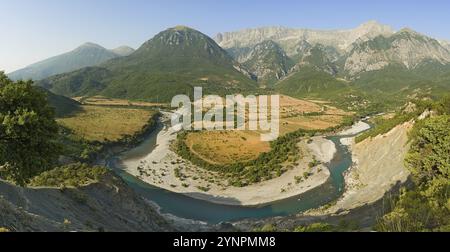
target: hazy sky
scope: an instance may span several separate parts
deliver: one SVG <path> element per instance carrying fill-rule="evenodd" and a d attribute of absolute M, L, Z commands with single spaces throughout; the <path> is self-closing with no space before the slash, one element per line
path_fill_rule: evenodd
<path fill-rule="evenodd" d="M 415 1 L 411 0 L 384 0 L 370 1 L 343 0 L 339 1 L 311 0 L 307 1 L 295 0 L 129 0 L 0 0 L 0 69 L 9 72 L 46 58 L 71 50 L 85 42 L 94 42 L 109 48 L 127 45 L 136 48 L 160 31 L 173 26 L 181 24 L 195 28 L 209 35 L 213 36 L 220 32 L 263 26 L 283 26 L 297 28 L 332 29 L 353 28 L 368 20 L 375 20 L 399 29 L 406 26 L 439 39 L 450 39 L 450 1 L 440 0 Z"/>

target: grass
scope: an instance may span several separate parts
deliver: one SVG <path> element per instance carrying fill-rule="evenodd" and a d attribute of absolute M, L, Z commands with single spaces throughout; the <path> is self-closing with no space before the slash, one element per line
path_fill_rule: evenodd
<path fill-rule="evenodd" d="M 281 96 L 280 105 L 280 130 L 282 135 L 302 129 L 305 130 L 323 130 L 335 127 L 344 122 L 345 117 L 352 116 L 353 113 L 344 111 L 329 105 L 329 103 L 325 101 L 310 101 L 298 99 L 286 96 Z"/>
<path fill-rule="evenodd" d="M 127 136 L 131 136 L 142 130 L 148 123 L 150 119 L 156 112 L 151 110 L 143 109 L 119 108 L 99 106 L 92 106 L 86 105 L 82 107 L 82 111 L 75 114 L 69 117 L 56 120 L 61 124 L 61 125 L 73 131 L 77 135 L 89 141 L 100 141 L 98 142 L 115 141 L 119 140 Z"/>
<path fill-rule="evenodd" d="M 112 106 L 145 107 L 158 107 L 167 106 L 167 104 L 159 103 L 154 103 L 139 101 L 131 101 L 124 99 L 119 99 L 109 98 L 101 96 L 94 96 L 92 97 L 79 97 L 75 98 L 76 100 L 85 105 L 106 106 Z"/>
<path fill-rule="evenodd" d="M 261 141 L 260 136 L 260 132 L 250 131 L 203 131 L 199 132 L 188 132 L 185 144 L 194 155 L 211 164 L 218 165 L 224 165 L 254 160 L 264 153 L 270 152 L 271 148 L 269 143 Z M 328 105 L 326 102 L 315 102 L 297 99 L 287 96 L 282 95 L 280 98 L 280 132 L 281 136 L 300 130 L 324 130 L 336 127 L 344 122 L 346 117 L 353 114 Z"/>
<path fill-rule="evenodd" d="M 226 164 L 231 164 L 237 162 L 243 162 L 255 159 L 262 153 L 270 151 L 270 143 L 260 141 L 260 135 L 258 132 L 248 131 L 205 131 L 203 132 L 193 132 L 189 134 L 186 139 L 186 144 L 192 152 L 206 161 L 213 164 L 217 164 L 221 165 Z"/>
<path fill-rule="evenodd" d="M 355 139 L 356 143 L 359 143 L 363 141 L 368 138 L 372 138 L 378 136 L 378 135 L 382 135 L 387 133 L 397 126 L 413 119 L 417 116 L 415 113 L 409 113 L 407 114 L 398 114 L 395 116 L 391 118 L 379 118 L 374 121 L 375 125 L 373 128 L 368 131 L 365 132 L 360 135 Z"/>

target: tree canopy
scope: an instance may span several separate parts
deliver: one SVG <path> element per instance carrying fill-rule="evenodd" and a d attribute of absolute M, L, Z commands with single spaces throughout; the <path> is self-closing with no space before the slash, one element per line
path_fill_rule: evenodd
<path fill-rule="evenodd" d="M 54 109 L 48 105 L 46 94 L 33 86 L 31 81 L 26 82 L 22 81 L 14 82 L 9 79 L 3 72 L 0 72 L 0 177 L 14 182 L 20 185 L 24 185 L 34 176 L 53 167 L 58 158 L 60 149 L 56 141 L 58 131 L 58 127 L 54 117 Z"/>
<path fill-rule="evenodd" d="M 385 215 L 380 221 L 377 228 L 381 231 L 397 231 L 401 232 L 408 231 L 450 231 L 450 115 L 447 114 L 450 109 L 450 99 L 448 97 L 435 104 L 436 111 L 440 114 L 430 118 L 417 122 L 413 130 L 410 135 L 411 139 L 411 147 L 405 161 L 406 165 L 411 172 L 416 186 L 413 190 L 407 190 L 403 192 L 399 198 L 394 204 L 393 211 Z"/>

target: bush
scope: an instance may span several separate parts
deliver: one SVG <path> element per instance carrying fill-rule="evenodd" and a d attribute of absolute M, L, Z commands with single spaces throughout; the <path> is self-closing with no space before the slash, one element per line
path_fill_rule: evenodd
<path fill-rule="evenodd" d="M 104 167 L 96 166 L 92 167 L 86 164 L 77 163 L 65 166 L 59 167 L 49 171 L 43 173 L 35 177 L 30 181 L 29 185 L 36 187 L 77 187 L 82 186 L 98 181 L 103 175 L 107 174 L 108 170 Z"/>
<path fill-rule="evenodd" d="M 312 223 L 314 224 L 309 224 L 311 225 L 297 227 L 294 231 L 297 232 L 334 232 L 338 229 L 330 224 L 324 223 Z"/>
<path fill-rule="evenodd" d="M 391 205 L 392 211 L 381 217 L 375 228 L 379 231 L 410 232 L 435 231 L 450 231 L 450 155 L 450 115 L 440 115 L 440 116 L 429 118 L 416 124 L 410 135 L 412 142 L 411 147 L 406 159 L 406 165 L 411 172 L 415 183 L 415 188 L 405 191 L 397 198 L 391 201 Z"/>

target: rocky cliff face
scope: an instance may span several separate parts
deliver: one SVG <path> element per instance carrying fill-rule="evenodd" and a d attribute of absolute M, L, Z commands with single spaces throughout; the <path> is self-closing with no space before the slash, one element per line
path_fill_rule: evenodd
<path fill-rule="evenodd" d="M 310 66 L 316 69 L 316 70 L 323 71 L 331 75 L 336 75 L 339 71 L 337 63 L 340 57 L 340 55 L 336 49 L 332 47 L 319 44 L 312 46 L 306 42 L 300 44 L 297 50 L 298 54 L 293 57 L 296 63 L 295 67 L 290 71 L 293 72 L 300 70 L 303 66 Z"/>
<path fill-rule="evenodd" d="M 304 29 L 293 29 L 278 27 L 259 28 L 221 34 L 216 37 L 216 41 L 224 48 L 237 60 L 241 62 L 247 61 L 249 56 L 257 45 L 264 41 L 269 40 L 276 44 L 285 52 L 287 57 L 293 60 L 296 67 L 290 70 L 295 72 L 303 65 L 307 64 L 333 75 L 339 74 L 350 79 L 357 78 L 360 74 L 383 69 L 390 65 L 402 66 L 406 69 L 412 70 L 424 63 L 436 63 L 442 66 L 450 63 L 450 43 L 446 41 L 438 41 L 409 29 L 403 29 L 396 33 L 389 27 L 378 23 L 374 21 L 370 21 L 354 29 L 348 30 L 320 31 Z M 261 61 L 259 65 L 268 64 Z"/>
<path fill-rule="evenodd" d="M 354 29 L 346 30 L 338 30 L 324 31 L 305 29 L 293 29 L 281 27 L 269 27 L 252 29 L 248 29 L 236 32 L 229 32 L 217 35 L 215 39 L 221 47 L 226 49 L 241 48 L 250 48 L 266 40 L 271 40 L 277 43 L 286 51 L 287 55 L 291 56 L 296 54 L 296 47 L 299 42 L 303 40 L 311 44 L 319 43 L 328 46 L 332 46 L 339 50 L 345 51 L 349 46 L 357 40 L 360 39 L 366 40 L 381 35 L 387 36 L 392 34 L 393 30 L 389 27 L 378 23 L 373 20 Z"/>
<path fill-rule="evenodd" d="M 450 41 L 442 40 L 444 41 L 439 41 L 441 44 L 443 46 L 448 50 L 450 51 Z"/>
<path fill-rule="evenodd" d="M 174 229 L 163 217 L 159 215 L 151 205 L 132 191 L 118 178 L 112 175 L 107 175 L 100 182 L 80 188 L 57 189 L 53 188 L 20 188 L 0 181 L 0 227 L 4 227 L 11 231 L 130 231 L 170 231 Z"/>
<path fill-rule="evenodd" d="M 270 40 L 258 44 L 252 48 L 252 49 L 246 56 L 246 61 L 242 64 L 257 77 L 258 81 L 264 85 L 271 85 L 282 78 L 288 74 L 290 69 L 293 65 L 292 61 L 286 54 L 280 46 L 274 42 Z"/>
<path fill-rule="evenodd" d="M 436 40 L 423 35 L 409 29 L 404 29 L 388 37 L 383 36 L 379 36 L 373 39 L 366 41 L 359 41 L 353 44 L 351 50 L 345 57 L 345 64 L 344 69 L 350 76 L 354 76 L 364 72 L 379 70 L 391 64 L 397 64 L 402 65 L 408 69 L 414 69 L 420 64 L 426 61 L 433 61 L 442 64 L 446 64 L 450 62 L 450 52 L 445 48 Z"/>

